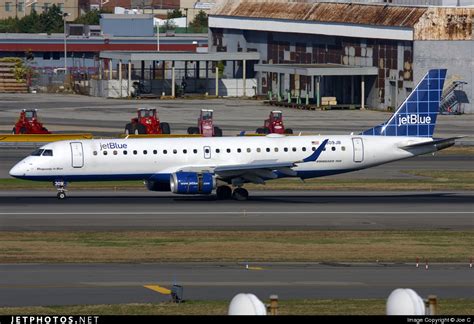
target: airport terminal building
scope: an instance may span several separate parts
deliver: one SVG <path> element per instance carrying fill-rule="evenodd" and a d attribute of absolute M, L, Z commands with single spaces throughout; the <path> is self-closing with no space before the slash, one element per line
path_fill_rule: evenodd
<path fill-rule="evenodd" d="M 473 97 L 474 91 L 474 70 L 473 7 L 454 7 L 392 5 L 349 3 L 262 2 L 244 0 L 240 1 L 224 1 L 214 8 L 209 19 L 209 52 L 260 52 L 260 61 L 247 62 L 246 69 L 237 69 L 241 73 L 245 70 L 248 78 L 256 77 L 258 94 L 266 95 L 270 92 L 284 98 L 289 94 L 293 97 L 308 97 L 314 101 L 326 96 L 336 97 L 338 103 L 360 105 L 383 110 L 392 109 L 400 104 L 429 68 L 448 68 L 448 75 L 445 89 L 456 81 L 465 81 L 456 90 L 465 94 L 461 112 L 474 113 Z M 233 70 L 235 75 L 235 67 L 226 66 L 227 71 Z"/>

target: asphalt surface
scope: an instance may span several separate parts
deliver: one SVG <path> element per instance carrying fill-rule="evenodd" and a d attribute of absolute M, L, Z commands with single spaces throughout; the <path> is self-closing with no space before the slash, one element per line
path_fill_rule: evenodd
<path fill-rule="evenodd" d="M 8 231 L 39 230 L 44 231 L 93 230 L 107 231 L 122 230 L 277 230 L 346 229 L 368 230 L 379 229 L 411 230 L 446 229 L 466 230 L 474 228 L 474 192 L 387 192 L 381 193 L 292 191 L 265 192 L 261 191 L 251 192 L 250 201 L 240 202 L 232 200 L 218 201 L 212 196 L 178 196 L 168 193 L 157 193 L 145 191 L 74 191 L 68 193 L 69 198 L 63 201 L 57 200 L 54 189 L 50 191 L 24 191 L 0 192 L 0 229 Z"/>
<path fill-rule="evenodd" d="M 474 269 L 469 268 L 468 264 L 432 264 L 427 271 L 423 265 L 418 268 L 413 264 L 270 264 L 249 265 L 251 270 L 247 270 L 244 264 L 198 264 L 19 264 L 2 264 L 0 268 L 0 306 L 25 306 L 87 304 L 144 303 L 150 302 L 167 301 L 170 297 L 143 287 L 147 285 L 157 285 L 169 289 L 174 283 L 183 286 L 184 300 L 231 300 L 236 293 L 246 292 L 254 293 L 262 300 L 267 300 L 271 294 L 277 294 L 280 299 L 301 299 L 387 298 L 393 289 L 410 287 L 424 298 L 433 293 L 440 298 L 471 298 L 474 285 L 472 278 Z"/>

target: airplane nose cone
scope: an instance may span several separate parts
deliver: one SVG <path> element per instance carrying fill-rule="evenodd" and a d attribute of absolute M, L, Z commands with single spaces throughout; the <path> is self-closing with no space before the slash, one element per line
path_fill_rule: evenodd
<path fill-rule="evenodd" d="M 15 177 L 20 177 L 25 175 L 25 167 L 24 162 L 21 162 L 17 164 L 9 171 L 10 176 Z"/>

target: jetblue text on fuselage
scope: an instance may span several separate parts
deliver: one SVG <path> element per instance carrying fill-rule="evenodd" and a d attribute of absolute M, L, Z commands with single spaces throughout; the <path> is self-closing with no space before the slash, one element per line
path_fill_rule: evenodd
<path fill-rule="evenodd" d="M 431 124 L 431 117 L 429 116 L 421 116 L 414 114 L 409 114 L 411 115 L 403 116 L 399 116 L 398 119 L 398 126 L 405 125 L 427 124 Z"/>
<path fill-rule="evenodd" d="M 108 142 L 110 143 L 100 144 L 100 148 L 101 150 L 110 149 L 127 149 L 127 144 L 123 144 L 112 142 Z"/>

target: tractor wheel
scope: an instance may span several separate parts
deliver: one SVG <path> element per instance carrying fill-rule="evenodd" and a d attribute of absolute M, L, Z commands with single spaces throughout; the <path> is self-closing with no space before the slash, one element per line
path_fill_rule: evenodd
<path fill-rule="evenodd" d="M 263 134 L 270 134 L 270 132 L 269 128 L 265 127 L 264 129 L 263 127 Z"/>
<path fill-rule="evenodd" d="M 223 185 L 225 186 L 219 186 L 216 190 L 216 195 L 218 200 L 226 200 L 231 198 L 232 196 L 232 190 L 229 186 Z"/>
<path fill-rule="evenodd" d="M 27 133 L 27 129 L 25 127 L 21 127 L 19 133 L 20 134 L 26 134 Z"/>
<path fill-rule="evenodd" d="M 188 134 L 199 134 L 199 128 L 197 127 L 189 127 L 188 130 Z"/>
<path fill-rule="evenodd" d="M 221 137 L 223 136 L 222 129 L 220 129 L 220 128 L 216 126 L 215 128 L 214 126 L 214 137 Z"/>
<path fill-rule="evenodd" d="M 232 197 L 236 200 L 240 201 L 244 201 L 248 199 L 249 194 L 247 190 L 243 188 L 236 188 L 233 192 Z"/>
<path fill-rule="evenodd" d="M 168 123 L 166 122 L 162 122 L 160 125 L 162 133 L 163 134 L 171 134 L 170 129 L 170 127 Z"/>
<path fill-rule="evenodd" d="M 284 134 L 293 134 L 293 130 L 291 129 L 285 129 Z"/>
<path fill-rule="evenodd" d="M 141 124 L 137 124 L 136 128 L 135 129 L 135 134 L 147 134 L 147 130 L 146 126 L 145 126 Z"/>
<path fill-rule="evenodd" d="M 259 134 L 264 134 L 264 132 L 263 128 L 257 128 L 256 133 Z"/>
<path fill-rule="evenodd" d="M 133 123 L 128 123 L 127 125 L 126 123 L 125 130 L 125 134 L 127 135 L 134 134 L 134 128 L 132 124 Z"/>
<path fill-rule="evenodd" d="M 16 129 L 15 126 L 12 130 L 12 134 L 16 134 Z"/>

